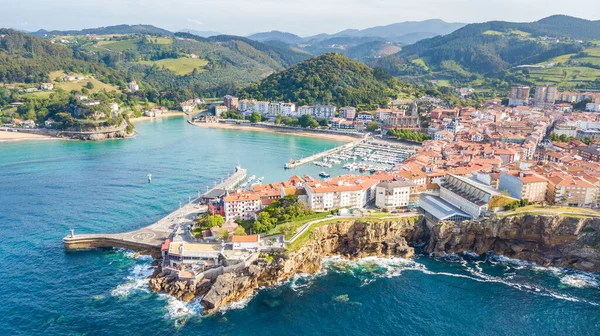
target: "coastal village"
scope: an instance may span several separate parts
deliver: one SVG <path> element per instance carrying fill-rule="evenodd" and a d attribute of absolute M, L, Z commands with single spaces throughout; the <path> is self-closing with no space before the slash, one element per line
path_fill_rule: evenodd
<path fill-rule="evenodd" d="M 433 223 L 441 222 L 483 221 L 527 206 L 572 208 L 574 213 L 583 208 L 594 209 L 600 206 L 600 120 L 595 112 L 573 111 L 573 104 L 582 101 L 593 101 L 585 106 L 590 110 L 598 109 L 600 94 L 558 92 L 555 87 L 537 87 L 535 98 L 529 99 L 529 87 L 514 87 L 508 95 L 508 107 L 499 99 L 486 101 L 480 108 L 457 106 L 450 108 L 434 108 L 427 112 L 428 127 L 423 129 L 415 101 L 400 107 L 358 113 L 355 108 L 321 105 L 296 107 L 293 103 L 260 102 L 225 96 L 222 105 L 214 104 L 194 121 L 202 123 L 251 123 L 247 121 L 222 119 L 220 114 L 233 110 L 247 116 L 258 113 L 268 118 L 284 115 L 291 118 L 310 114 L 315 120 L 329 120 L 334 130 L 340 128 L 361 134 L 356 142 L 293 163 L 290 167 L 311 162 L 327 168 L 337 164 L 349 169 L 360 166 L 360 175 L 356 173 L 332 177 L 324 171 L 319 177 L 295 175 L 285 181 L 262 183 L 264 177 L 248 176 L 239 166 L 223 188 L 215 187 L 194 202 L 186 220 L 180 219 L 173 232 L 161 243 L 162 271 L 179 279 L 196 283 L 247 267 L 266 252 L 283 251 L 315 223 L 334 218 L 354 218 L 376 213 L 397 217 L 421 215 Z M 428 135 L 428 139 L 416 146 L 414 141 L 409 145 L 389 138 L 396 130 L 408 130 Z M 374 138 L 364 134 L 364 125 L 375 121 L 379 126 Z M 275 218 L 275 214 L 287 211 L 288 207 L 301 212 Z M 288 226 L 289 221 L 312 217 L 300 225 Z M 380 166 L 358 164 L 364 161 L 379 162 Z M 194 105 L 192 100 L 181 106 Z"/>

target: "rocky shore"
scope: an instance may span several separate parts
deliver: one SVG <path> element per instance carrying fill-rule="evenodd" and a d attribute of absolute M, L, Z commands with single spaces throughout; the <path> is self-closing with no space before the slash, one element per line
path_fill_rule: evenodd
<path fill-rule="evenodd" d="M 415 254 L 412 245 L 426 243 L 426 250 L 439 256 L 448 253 L 458 253 L 471 250 L 481 254 L 491 250 L 500 255 L 534 262 L 546 266 L 564 266 L 591 272 L 600 271 L 600 254 L 598 248 L 600 241 L 600 219 L 544 216 L 501 217 L 482 222 L 442 223 L 430 224 L 422 217 L 408 217 L 391 220 L 370 221 L 357 219 L 334 223 L 314 229 L 309 241 L 296 252 L 274 253 L 259 259 L 250 266 L 235 273 L 222 274 L 213 280 L 204 279 L 197 282 L 179 281 L 159 271 L 150 281 L 150 288 L 155 291 L 162 291 L 186 302 L 200 296 L 204 314 L 210 314 L 223 307 L 251 296 L 256 289 L 271 286 L 289 279 L 297 273 L 314 273 L 320 270 L 324 256 L 340 255 L 350 259 L 355 259 L 370 256 L 386 257 L 397 256 L 409 258 Z"/>

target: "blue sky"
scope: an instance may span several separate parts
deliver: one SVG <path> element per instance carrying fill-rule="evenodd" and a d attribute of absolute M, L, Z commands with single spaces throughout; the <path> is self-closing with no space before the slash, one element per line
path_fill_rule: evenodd
<path fill-rule="evenodd" d="M 554 14 L 565 14 L 593 20 L 600 20 L 600 7 L 597 0 L 572 0 L 568 2 L 553 0 L 353 0 L 100 0 L 0 0 L 0 26 L 28 30 L 49 29 L 77 29 L 122 24 L 146 23 L 174 31 L 189 29 L 220 32 L 229 34 L 246 35 L 254 32 L 276 30 L 288 31 L 305 36 L 324 32 L 331 33 L 350 28 L 363 28 L 405 21 L 417 21 L 436 18 L 451 22 L 480 22 L 492 20 L 519 21 L 533 21 Z"/>

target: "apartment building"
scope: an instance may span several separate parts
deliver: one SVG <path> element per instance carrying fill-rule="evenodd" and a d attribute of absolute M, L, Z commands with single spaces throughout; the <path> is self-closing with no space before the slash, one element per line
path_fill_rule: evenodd
<path fill-rule="evenodd" d="M 564 173 L 553 173 L 548 179 L 548 190 L 546 200 L 552 204 L 582 207 L 589 206 L 595 204 L 598 191 L 597 186 L 578 176 L 574 176 Z"/>
<path fill-rule="evenodd" d="M 356 108 L 352 107 L 343 107 L 339 109 L 339 118 L 343 118 L 349 120 L 353 120 L 356 116 Z"/>
<path fill-rule="evenodd" d="M 247 220 L 255 218 L 257 212 L 263 209 L 261 197 L 258 193 L 241 192 L 239 193 L 234 193 L 223 197 L 225 220 L 230 221 L 240 218 L 244 220 Z"/>
<path fill-rule="evenodd" d="M 375 200 L 375 188 L 378 182 L 377 180 L 369 179 L 362 180 L 360 176 L 342 176 L 326 181 L 313 181 L 305 184 L 306 193 L 309 206 L 315 211 L 326 211 L 345 207 L 360 208 Z"/>
<path fill-rule="evenodd" d="M 498 189 L 502 191 L 505 190 L 509 192 L 511 196 L 517 199 L 526 199 L 531 202 L 541 202 L 545 200 L 548 186 L 548 180 L 540 175 L 530 172 L 520 171 L 522 172 L 513 172 L 501 173 Z"/>
<path fill-rule="evenodd" d="M 312 114 L 315 119 L 320 120 L 324 119 L 331 120 L 335 117 L 336 107 L 332 105 L 315 105 L 312 110 Z"/>
<path fill-rule="evenodd" d="M 224 95 L 224 101 L 223 105 L 228 106 L 226 107 L 230 110 L 236 110 L 238 109 L 238 105 L 239 103 L 238 98 L 230 95 L 226 95 L 225 97 Z"/>
<path fill-rule="evenodd" d="M 391 181 L 389 182 L 385 182 L 379 183 L 376 187 L 376 197 L 375 204 L 378 208 L 385 209 L 405 208 L 411 205 L 417 204 L 418 194 L 416 191 L 416 184 L 409 181 Z"/>

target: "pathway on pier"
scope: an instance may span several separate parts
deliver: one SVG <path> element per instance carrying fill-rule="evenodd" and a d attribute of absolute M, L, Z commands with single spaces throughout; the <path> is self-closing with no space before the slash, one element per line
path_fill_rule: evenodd
<path fill-rule="evenodd" d="M 171 238 L 177 229 L 184 226 L 192 224 L 195 217 L 199 214 L 207 211 L 207 206 L 200 204 L 203 196 L 216 189 L 230 190 L 246 178 L 246 170 L 237 166 L 235 172 L 214 187 L 205 194 L 188 203 L 154 223 L 140 229 L 124 233 L 108 234 L 75 234 L 64 237 L 63 241 L 66 249 L 74 249 L 100 247 L 120 247 L 141 250 L 147 249 L 154 250 L 160 250 L 161 246 L 166 239 Z"/>

